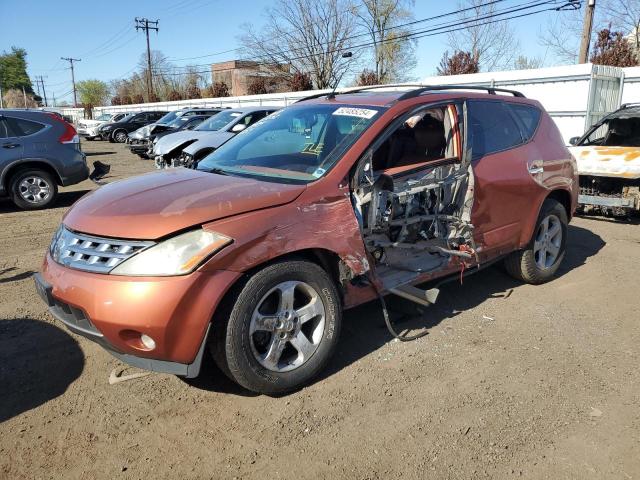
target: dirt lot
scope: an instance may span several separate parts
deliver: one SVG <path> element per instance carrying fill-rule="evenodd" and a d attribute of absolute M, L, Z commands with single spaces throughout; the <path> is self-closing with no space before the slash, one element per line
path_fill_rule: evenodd
<path fill-rule="evenodd" d="M 49 316 L 34 290 L 30 275 L 38 269 L 47 245 L 65 210 L 94 184 L 86 182 L 62 193 L 58 208 L 35 213 L 17 212 L 8 201 L 0 202 L 0 478 L 124 478 L 276 478 L 420 479 L 473 478 L 640 479 L 640 323 L 638 282 L 640 267 L 640 225 L 580 218 L 571 223 L 567 257 L 557 280 L 542 286 L 519 285 L 495 267 L 443 288 L 440 302 L 414 324 L 428 326 L 430 335 L 409 344 L 390 340 L 376 303 L 347 312 L 340 350 L 324 376 L 302 391 L 280 398 L 249 395 L 226 380 L 209 364 L 201 378 L 189 383 L 168 375 L 154 374 L 113 385 L 107 381 L 111 372 L 125 367 L 90 341 L 68 333 Z M 90 158 L 112 164 L 112 180 L 153 169 L 151 163 L 138 160 L 119 145 L 91 141 L 83 145 Z"/>

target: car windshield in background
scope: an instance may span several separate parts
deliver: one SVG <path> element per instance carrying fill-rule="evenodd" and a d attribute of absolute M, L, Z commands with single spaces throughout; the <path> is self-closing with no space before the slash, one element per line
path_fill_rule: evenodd
<path fill-rule="evenodd" d="M 111 117 L 111 115 L 106 113 L 95 118 L 95 120 L 100 121 L 109 121 Z"/>
<path fill-rule="evenodd" d="M 307 183 L 323 176 L 335 163 L 349 146 L 353 144 L 363 131 L 367 129 L 383 109 L 379 107 L 338 105 L 312 104 L 301 106 L 291 107 L 274 113 L 257 123 L 251 128 L 232 139 L 200 162 L 197 169 L 207 171 L 220 170 L 228 172 L 268 178 L 283 181 L 290 181 Z"/>
<path fill-rule="evenodd" d="M 157 119 L 156 123 L 166 125 L 171 123 L 177 117 L 180 112 L 181 111 L 173 111 L 166 114 L 158 120 Z"/>
<path fill-rule="evenodd" d="M 168 127 L 177 128 L 184 124 L 186 122 L 192 118 L 189 116 L 179 116 L 167 124 Z"/>
<path fill-rule="evenodd" d="M 214 115 L 205 121 L 194 130 L 207 131 L 215 131 L 219 130 L 226 125 L 238 117 L 239 117 L 243 114 L 241 112 L 233 111 L 224 111 Z"/>

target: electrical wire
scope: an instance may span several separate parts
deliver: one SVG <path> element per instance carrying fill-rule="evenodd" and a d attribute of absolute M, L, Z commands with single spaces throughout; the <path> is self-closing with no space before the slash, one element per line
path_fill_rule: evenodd
<path fill-rule="evenodd" d="M 383 40 L 379 42 L 368 42 L 358 45 L 338 48 L 324 52 L 325 55 L 350 50 L 360 50 L 379 44 L 391 43 L 399 41 L 407 41 L 454 32 L 468 28 L 468 23 L 473 23 L 473 26 L 482 26 L 504 21 L 531 16 L 548 11 L 557 11 L 565 5 L 573 3 L 571 0 L 567 1 L 555 0 L 543 0 L 545 1 L 530 2 L 513 7 L 499 15 L 502 15 L 530 9 L 539 6 L 552 4 L 556 6 L 562 4 L 560 7 L 542 8 L 532 12 L 528 12 L 497 19 L 492 19 L 497 15 L 491 14 L 480 17 L 473 18 L 458 22 L 451 23 L 445 26 L 410 32 L 387 40 Z M 190 74 L 199 74 L 210 73 L 210 70 L 198 71 L 170 72 L 152 68 L 152 73 L 172 76 Z M 304 55 L 296 57 L 290 58 L 287 61 L 293 61 L 312 57 L 309 55 Z M 265 62 L 256 61 L 257 65 L 269 65 L 274 63 L 273 61 Z M 209 66 L 209 64 L 202 64 L 182 67 L 185 68 L 192 68 L 200 66 Z M 258 61 L 261 57 L 253 57 Z M 480 20 L 487 20 L 479 23 Z"/>

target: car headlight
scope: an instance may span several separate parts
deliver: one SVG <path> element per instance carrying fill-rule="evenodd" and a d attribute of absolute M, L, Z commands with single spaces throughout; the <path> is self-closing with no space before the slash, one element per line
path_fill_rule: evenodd
<path fill-rule="evenodd" d="M 112 126 L 110 125 L 106 125 L 102 127 L 99 129 L 102 131 L 108 131 L 112 129 Z"/>
<path fill-rule="evenodd" d="M 110 273 L 116 275 L 143 276 L 166 276 L 181 275 L 189 273 L 196 269 L 201 263 L 211 255 L 231 243 L 233 239 L 214 232 L 198 229 L 174 237 L 161 242 L 141 252 L 126 260 L 113 269 Z"/>

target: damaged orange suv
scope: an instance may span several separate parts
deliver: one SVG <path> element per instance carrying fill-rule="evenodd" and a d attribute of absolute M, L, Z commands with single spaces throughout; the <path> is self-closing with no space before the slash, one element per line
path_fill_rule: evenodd
<path fill-rule="evenodd" d="M 512 91 L 445 86 L 417 87 L 410 90 L 386 87 L 382 89 L 367 88 L 307 98 L 268 116 L 200 161 L 194 168 L 158 172 L 108 184 L 83 197 L 66 214 L 51 243 L 40 274 L 35 275 L 37 289 L 53 315 L 73 331 L 98 343 L 122 361 L 142 368 L 187 377 L 198 376 L 205 351 L 209 351 L 223 372 L 246 389 L 269 394 L 289 391 L 304 385 L 328 363 L 338 341 L 344 309 L 393 293 L 425 305 L 435 300 L 432 291 L 419 290 L 418 284 L 471 271 L 501 259 L 514 277 L 530 283 L 549 281 L 564 258 L 568 223 L 577 204 L 577 168 L 555 125 L 539 103 Z"/>

